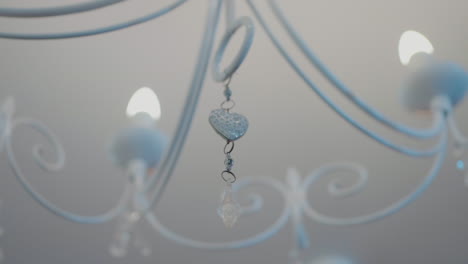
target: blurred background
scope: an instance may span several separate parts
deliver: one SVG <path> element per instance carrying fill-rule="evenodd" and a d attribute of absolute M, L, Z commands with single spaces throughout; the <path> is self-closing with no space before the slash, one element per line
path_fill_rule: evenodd
<path fill-rule="evenodd" d="M 17 116 L 35 118 L 47 124 L 60 138 L 67 152 L 67 167 L 57 174 L 45 174 L 36 165 L 31 154 L 32 146 L 45 140 L 33 131 L 19 128 L 14 135 L 14 148 L 24 172 L 40 193 L 63 208 L 86 215 L 101 213 L 114 205 L 126 181 L 125 174 L 109 160 L 108 148 L 111 137 L 130 122 L 125 113 L 128 101 L 137 88 L 148 87 L 155 91 L 161 103 L 162 113 L 158 126 L 170 137 L 174 132 L 187 92 L 201 38 L 208 1 L 189 1 L 185 5 L 158 19 L 129 29 L 102 35 L 77 39 L 40 41 L 0 40 L 0 99 L 13 95 L 17 102 Z M 233 155 L 237 177 L 271 177 L 283 181 L 288 168 L 297 168 L 303 178 L 320 165 L 336 161 L 356 161 L 369 169 L 370 180 L 364 191 L 353 198 L 338 200 L 326 195 L 327 179 L 320 180 L 312 187 L 308 198 L 318 211 L 335 216 L 355 216 L 369 213 L 389 205 L 410 192 L 419 184 L 430 168 L 432 159 L 412 159 L 389 150 L 370 140 L 346 123 L 324 104 L 291 70 L 256 22 L 256 35 L 251 51 L 231 83 L 237 112 L 244 114 L 250 121 L 249 132 L 237 144 Z M 435 47 L 434 56 L 468 66 L 468 41 L 466 13 L 468 2 L 459 0 L 331 1 L 279 1 L 291 21 L 313 49 L 356 94 L 393 119 L 412 126 L 425 127 L 431 123 L 430 116 L 410 113 L 401 106 L 399 96 L 402 82 L 409 72 L 401 63 L 398 56 L 398 40 L 405 30 L 415 30 L 425 35 Z M 49 213 L 35 203 L 15 180 L 4 152 L 0 154 L 0 198 L 3 202 L 0 215 L 0 223 L 6 230 L 0 244 L 4 251 L 6 263 L 92 263 L 237 264 L 241 263 L 278 264 L 288 263 L 288 253 L 293 244 L 293 231 L 287 227 L 271 239 L 259 245 L 241 250 L 207 251 L 184 247 L 167 240 L 146 225 L 140 227 L 152 244 L 153 256 L 144 257 L 131 250 L 123 259 L 114 259 L 107 253 L 116 222 L 99 225 L 81 225 L 68 222 Z M 468 191 L 455 168 L 455 159 L 449 155 L 437 180 L 421 198 L 397 214 L 375 223 L 350 227 L 328 226 L 304 219 L 311 236 L 311 247 L 307 253 L 311 263 L 325 264 L 466 263 L 468 242 Z M 263 230 L 279 216 L 284 202 L 278 194 L 268 189 L 254 189 L 265 197 L 265 208 L 258 214 L 242 217 L 233 229 L 226 229 L 216 212 L 224 182 L 218 177 L 223 165 L 223 141 L 208 124 L 208 115 L 223 99 L 223 86 L 213 81 L 209 72 L 189 137 L 175 173 L 156 212 L 166 226 L 185 236 L 206 241 L 228 241 L 247 237 Z M 171 1 L 131 0 L 96 11 L 55 18 L 33 19 L 0 19 L 0 32 L 61 32 L 102 26 L 140 16 L 166 5 Z M 344 99 L 304 60 L 275 21 L 265 1 L 257 0 L 258 4 L 268 20 L 316 82 L 343 107 L 364 124 L 394 140 L 414 146 L 430 146 L 432 142 L 414 142 L 391 132 L 367 117 Z M 38 7 L 75 3 L 79 0 L 3 0 L 1 7 Z M 468 106 L 462 103 L 456 111 L 461 129 L 468 132 Z M 226 64 L 239 47 L 243 34 L 239 31 L 227 51 Z M 237 15 L 252 15 L 243 0 L 238 2 Z M 217 44 L 225 29 L 223 18 L 217 36 Z"/>

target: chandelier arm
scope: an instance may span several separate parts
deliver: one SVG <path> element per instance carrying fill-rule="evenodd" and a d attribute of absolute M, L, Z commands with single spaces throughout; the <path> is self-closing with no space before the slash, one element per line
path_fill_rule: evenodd
<path fill-rule="evenodd" d="M 109 26 L 88 30 L 72 32 L 58 33 L 32 34 L 28 34 L 0 32 L 0 38 L 12 39 L 31 40 L 63 39 L 83 37 L 97 35 L 120 30 L 123 29 L 150 21 L 168 13 L 173 10 L 185 3 L 188 0 L 177 0 L 177 1 L 159 10 L 148 15 L 121 23 Z"/>
<path fill-rule="evenodd" d="M 362 216 L 345 218 L 333 217 L 322 214 L 311 207 L 307 199 L 304 202 L 304 211 L 309 217 L 318 222 L 323 224 L 344 226 L 351 225 L 363 224 L 376 221 L 396 213 L 414 201 L 427 190 L 439 173 L 446 155 L 447 137 L 447 133 L 445 129 L 442 133 L 443 148 L 434 161 L 431 169 L 422 183 L 411 193 L 386 208 L 370 214 Z M 305 179 L 303 187 L 306 192 L 310 186 L 320 178 L 340 170 L 346 169 L 346 166 L 334 164 L 320 168 Z M 367 171 L 362 168 L 356 169 L 348 165 L 348 171 L 351 170 L 358 173 L 359 179 L 358 183 L 355 185 L 344 189 L 344 193 L 348 195 L 354 194 L 362 190 L 367 180 Z M 340 191 L 337 185 L 337 181 L 334 181 L 329 184 L 329 193 L 333 196 L 340 196 Z M 331 190 L 339 191 L 336 194 L 330 191 Z M 355 167 L 361 167 L 357 165 L 352 165 Z"/>
<path fill-rule="evenodd" d="M 226 30 L 227 30 L 231 27 L 235 20 L 236 16 L 236 5 L 235 1 L 237 0 L 224 0 L 226 13 Z"/>
<path fill-rule="evenodd" d="M 270 238 L 279 232 L 287 223 L 291 214 L 290 207 L 288 203 L 288 194 L 282 183 L 276 180 L 269 178 L 264 178 L 252 179 L 253 178 L 240 181 L 235 185 L 237 190 L 244 187 L 254 185 L 262 185 L 271 187 L 282 195 L 285 203 L 280 217 L 270 226 L 265 230 L 249 238 L 242 240 L 227 242 L 221 242 L 217 243 L 213 242 L 206 242 L 190 239 L 177 234 L 163 225 L 159 221 L 154 213 L 155 212 L 146 212 L 146 218 L 152 227 L 159 233 L 168 239 L 173 241 L 178 244 L 201 249 L 208 249 L 212 250 L 219 249 L 235 249 L 249 247 L 262 242 Z"/>
<path fill-rule="evenodd" d="M 434 123 L 433 126 L 427 129 L 418 129 L 409 127 L 395 122 L 386 117 L 386 116 L 374 108 L 370 106 L 359 97 L 334 75 L 306 43 L 304 40 L 294 28 L 287 19 L 284 13 L 275 0 L 268 0 L 269 5 L 276 17 L 280 22 L 290 37 L 308 59 L 311 64 L 335 87 L 347 98 L 357 106 L 365 113 L 381 123 L 394 130 L 409 136 L 422 139 L 433 137 L 439 134 L 443 128 L 442 123 Z"/>
<path fill-rule="evenodd" d="M 276 48 L 293 69 L 314 92 L 333 110 L 346 121 L 364 134 L 381 144 L 393 150 L 412 157 L 427 157 L 432 156 L 440 152 L 443 146 L 441 143 L 430 149 L 426 150 L 417 150 L 398 145 L 385 138 L 365 127 L 350 116 L 341 108 L 319 89 L 316 85 L 288 53 L 266 23 L 255 5 L 251 0 L 247 0 L 248 5 Z M 443 112 L 446 109 L 441 109 L 433 112 L 435 116 L 434 121 L 437 123 L 444 119 Z M 446 124 L 442 123 L 443 127 Z"/>
<path fill-rule="evenodd" d="M 46 126 L 36 121 L 27 119 L 21 119 L 12 121 L 11 128 L 5 140 L 5 148 L 9 160 L 9 164 L 18 180 L 21 184 L 27 193 L 29 193 L 33 199 L 46 209 L 58 216 L 65 218 L 67 220 L 74 222 L 88 224 L 94 224 L 107 222 L 111 220 L 122 212 L 126 203 L 130 197 L 131 193 L 131 189 L 127 186 L 120 199 L 117 205 L 106 213 L 96 216 L 83 216 L 71 213 L 62 209 L 50 202 L 36 191 L 34 189 L 22 172 L 14 153 L 12 146 L 12 140 L 11 135 L 15 128 L 21 125 L 30 127 L 43 135 L 51 143 L 55 150 L 55 153 L 58 157 L 58 162 L 52 163 L 48 163 L 42 158 L 41 153 L 37 151 L 38 147 L 37 146 L 33 152 L 37 161 L 41 164 L 43 161 L 42 167 L 50 170 L 50 167 L 56 169 L 63 167 L 64 153 L 62 148 L 59 142 Z"/>
<path fill-rule="evenodd" d="M 210 3 L 209 13 L 206 22 L 204 35 L 194 73 L 190 86 L 188 95 L 176 130 L 176 134 L 172 141 L 166 156 L 156 174 L 149 178 L 145 189 L 147 193 L 151 191 L 149 203 L 150 207 L 154 207 L 164 191 L 172 175 L 179 158 L 189 131 L 198 102 L 203 85 L 214 44 L 217 26 L 219 22 L 219 18 L 221 11 L 222 0 L 212 0 Z"/>
<path fill-rule="evenodd" d="M 57 16 L 77 13 L 95 10 L 99 8 L 105 7 L 127 0 L 94 0 L 88 2 L 57 7 L 45 8 L 0 8 L 0 16 L 5 17 L 12 17 L 31 18 L 40 17 Z"/>

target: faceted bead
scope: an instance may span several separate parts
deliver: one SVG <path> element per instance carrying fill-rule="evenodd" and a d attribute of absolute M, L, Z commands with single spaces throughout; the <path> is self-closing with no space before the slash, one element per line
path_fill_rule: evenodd
<path fill-rule="evenodd" d="M 227 184 L 223 196 L 221 203 L 218 209 L 218 214 L 221 218 L 226 227 L 233 227 L 234 225 L 237 221 L 241 214 L 241 207 L 239 203 L 233 198 L 232 188 L 232 184 Z"/>
<path fill-rule="evenodd" d="M 229 158 L 226 158 L 224 162 L 226 169 L 227 170 L 229 170 L 229 172 L 232 168 L 234 164 L 234 162 L 232 158 L 228 157 Z"/>

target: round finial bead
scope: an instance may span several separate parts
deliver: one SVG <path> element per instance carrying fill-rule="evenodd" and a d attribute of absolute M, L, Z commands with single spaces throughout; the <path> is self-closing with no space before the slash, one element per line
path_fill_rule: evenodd
<path fill-rule="evenodd" d="M 468 74 L 461 66 L 453 63 L 430 63 L 420 67 L 411 74 L 403 86 L 402 95 L 402 104 L 411 111 L 422 110 L 430 110 L 433 99 L 439 96 L 446 96 L 449 100 L 453 108 L 463 99 L 468 88 Z"/>
<path fill-rule="evenodd" d="M 167 137 L 159 130 L 153 127 L 143 126 L 133 126 L 123 130 L 114 138 L 110 148 L 110 154 L 111 160 L 119 166 L 125 168 L 129 165 L 131 161 L 138 160 L 145 162 L 145 165 L 150 169 L 156 167 L 162 158 L 165 149 L 167 145 Z"/>

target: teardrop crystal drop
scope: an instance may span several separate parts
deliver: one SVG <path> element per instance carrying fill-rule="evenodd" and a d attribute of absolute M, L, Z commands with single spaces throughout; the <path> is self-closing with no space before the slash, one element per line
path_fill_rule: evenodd
<path fill-rule="evenodd" d="M 140 220 L 140 213 L 133 211 L 128 211 L 123 213 L 119 217 L 116 227 L 116 231 L 114 235 L 113 239 L 109 247 L 109 252 L 112 257 L 117 258 L 121 258 L 126 256 L 132 235 L 132 232 L 134 228 L 136 223 Z"/>
<path fill-rule="evenodd" d="M 221 218 L 222 219 L 225 226 L 230 228 L 234 226 L 241 214 L 241 207 L 239 203 L 234 199 L 234 196 L 232 192 L 232 186 L 231 184 L 227 184 L 223 194 L 222 200 L 220 205 L 218 209 L 218 214 Z"/>
<path fill-rule="evenodd" d="M 114 239 L 109 247 L 109 252 L 112 257 L 117 258 L 121 258 L 125 256 L 126 256 L 130 239 L 130 233 L 128 232 L 117 232 L 114 237 Z"/>

